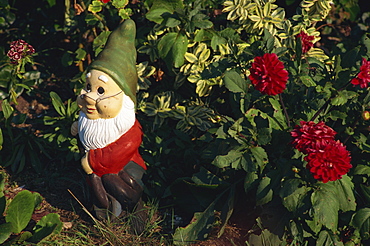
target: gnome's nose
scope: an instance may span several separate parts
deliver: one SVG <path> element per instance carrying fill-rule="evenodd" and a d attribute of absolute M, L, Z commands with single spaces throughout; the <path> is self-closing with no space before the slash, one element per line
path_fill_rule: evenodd
<path fill-rule="evenodd" d="M 87 94 L 82 94 L 81 93 L 80 98 L 84 100 L 89 104 L 93 104 L 95 103 L 97 98 L 94 98 L 94 95 L 95 94 L 89 93 L 85 93 Z M 97 97 L 97 95 L 95 95 L 95 97 Z"/>

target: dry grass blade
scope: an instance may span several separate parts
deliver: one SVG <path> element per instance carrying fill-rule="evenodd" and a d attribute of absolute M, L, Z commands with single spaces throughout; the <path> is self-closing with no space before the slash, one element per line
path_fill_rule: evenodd
<path fill-rule="evenodd" d="M 80 205 L 85 212 L 89 215 L 94 222 L 96 226 L 96 227 L 102 234 L 109 244 L 113 246 L 120 245 L 124 245 L 124 244 L 115 234 L 110 228 L 100 221 L 95 218 L 81 202 L 68 188 L 68 191 L 72 196 Z M 112 242 L 111 238 L 113 238 L 115 242 Z"/>

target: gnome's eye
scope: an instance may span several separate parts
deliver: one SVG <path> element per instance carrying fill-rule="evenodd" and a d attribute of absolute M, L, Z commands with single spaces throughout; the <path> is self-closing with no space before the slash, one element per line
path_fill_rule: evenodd
<path fill-rule="evenodd" d="M 86 86 L 86 90 L 87 92 L 91 92 L 91 84 L 88 83 Z"/>
<path fill-rule="evenodd" d="M 99 87 L 97 90 L 99 96 L 101 96 L 105 93 L 105 89 L 103 87 Z"/>

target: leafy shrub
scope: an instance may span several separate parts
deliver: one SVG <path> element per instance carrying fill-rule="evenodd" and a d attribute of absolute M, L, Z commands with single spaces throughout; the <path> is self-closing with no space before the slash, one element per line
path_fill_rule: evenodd
<path fill-rule="evenodd" d="M 4 193 L 5 179 L 5 175 L 2 171 L 0 174 L 0 217 L 2 221 L 5 216 L 5 222 L 0 225 L 0 243 L 6 243 L 3 245 L 14 245 L 26 241 L 34 243 L 38 243 L 43 239 L 51 234 L 60 233 L 62 227 L 62 223 L 59 218 L 59 215 L 55 213 L 50 213 L 44 216 L 37 222 L 32 231 L 24 230 L 30 222 L 34 210 L 40 205 L 42 198 L 39 193 L 32 193 L 26 189 L 20 192 L 11 200 L 7 199 Z M 10 235 L 18 235 L 11 239 L 10 240 Z"/>

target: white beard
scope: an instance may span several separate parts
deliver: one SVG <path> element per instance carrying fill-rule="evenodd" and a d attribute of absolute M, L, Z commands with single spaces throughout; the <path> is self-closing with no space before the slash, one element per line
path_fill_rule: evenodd
<path fill-rule="evenodd" d="M 92 120 L 87 118 L 86 114 L 81 111 L 80 112 L 78 124 L 78 130 L 80 139 L 85 149 L 86 150 L 102 148 L 115 141 L 128 131 L 135 123 L 135 111 L 134 104 L 128 96 L 124 95 L 123 104 L 121 110 L 117 116 L 113 118 L 107 119 L 98 119 Z"/>

